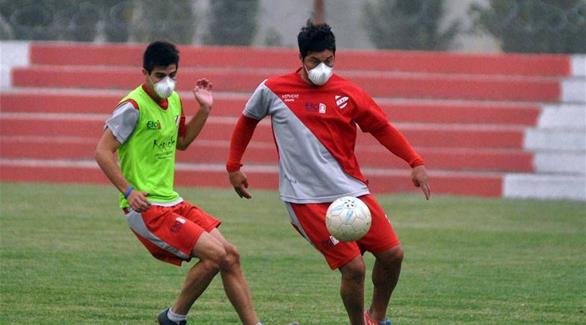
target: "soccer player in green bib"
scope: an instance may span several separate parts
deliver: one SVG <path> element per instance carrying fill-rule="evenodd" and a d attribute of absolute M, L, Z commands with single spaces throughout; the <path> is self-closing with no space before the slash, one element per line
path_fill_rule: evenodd
<path fill-rule="evenodd" d="M 121 100 L 106 124 L 96 150 L 96 160 L 103 171 L 120 193 L 120 206 L 123 210 L 130 229 L 155 258 L 178 266 L 194 257 L 200 259 L 188 272 L 184 285 L 173 305 L 157 315 L 159 324 L 186 324 L 187 314 L 193 304 L 204 291 L 216 274 L 220 272 L 226 294 L 237 312 L 243 324 L 251 325 L 260 324 L 253 307 L 249 288 L 242 272 L 236 247 L 227 241 L 217 228 L 221 222 L 198 207 L 182 199 L 173 189 L 176 149 L 185 150 L 200 133 L 212 108 L 213 100 L 211 83 L 206 79 L 198 79 L 192 93 L 199 104 L 199 109 L 189 122 L 185 123 L 185 116 L 179 95 L 174 90 L 179 61 L 179 51 L 172 43 L 157 41 L 148 45 L 143 55 L 143 68 L 144 82 Z M 120 161 L 118 165 L 116 155 Z"/>

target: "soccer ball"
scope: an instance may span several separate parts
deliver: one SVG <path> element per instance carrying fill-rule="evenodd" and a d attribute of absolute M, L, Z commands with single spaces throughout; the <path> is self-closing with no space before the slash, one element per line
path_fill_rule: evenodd
<path fill-rule="evenodd" d="M 371 225 L 371 213 L 366 204 L 359 199 L 351 196 L 345 196 L 337 199 L 331 203 L 326 212 L 326 226 L 331 235 L 338 240 L 346 242 L 347 241 L 356 241 L 363 237 L 368 231 Z"/>

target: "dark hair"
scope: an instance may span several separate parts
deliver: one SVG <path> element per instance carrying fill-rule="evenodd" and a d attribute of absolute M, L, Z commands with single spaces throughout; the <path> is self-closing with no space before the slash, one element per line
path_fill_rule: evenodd
<path fill-rule="evenodd" d="M 335 41 L 335 37 L 328 24 L 315 24 L 310 20 L 308 20 L 306 25 L 302 27 L 297 37 L 299 50 L 302 58 L 305 58 L 309 52 L 320 52 L 326 50 L 330 50 L 335 53 L 336 48 Z"/>
<path fill-rule="evenodd" d="M 175 45 L 171 43 L 163 41 L 156 41 L 149 44 L 146 49 L 143 56 L 143 67 L 147 72 L 151 72 L 155 66 L 161 66 L 166 67 L 172 64 L 176 64 L 178 67 L 179 59 L 179 52 Z"/>

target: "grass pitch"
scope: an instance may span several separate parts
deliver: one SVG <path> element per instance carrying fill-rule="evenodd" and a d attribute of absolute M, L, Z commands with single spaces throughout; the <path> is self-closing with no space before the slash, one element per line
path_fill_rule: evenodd
<path fill-rule="evenodd" d="M 389 214 L 406 250 L 402 276 L 390 307 L 393 324 L 586 324 L 586 204 L 574 202 L 435 197 L 427 203 L 419 196 L 379 196 L 379 200 Z M 116 193 L 111 186 L 22 184 L 0 183 L 0 324 L 154 324 L 158 312 L 173 302 L 189 265 L 179 268 L 159 262 L 152 258 L 130 232 L 116 204 Z M 253 191 L 253 201 L 240 200 L 231 190 L 179 188 L 183 197 L 221 218 L 224 223 L 220 229 L 241 250 L 243 267 L 251 288 L 257 311 L 266 324 L 285 324 L 296 319 L 302 324 L 348 324 L 338 293 L 339 275 L 337 271 L 330 271 L 320 255 L 290 228 L 284 207 L 275 192 Z M 238 318 L 224 295 L 220 279 L 215 279 L 193 308 L 189 318 L 191 324 L 238 324 Z M 367 306 L 372 289 L 371 282 L 366 280 Z M 366 263 L 370 269 L 374 259 L 366 254 Z"/>

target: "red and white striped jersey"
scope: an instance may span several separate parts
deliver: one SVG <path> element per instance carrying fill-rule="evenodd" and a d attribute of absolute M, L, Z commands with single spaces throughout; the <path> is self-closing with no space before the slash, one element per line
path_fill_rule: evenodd
<path fill-rule="evenodd" d="M 267 116 L 271 117 L 274 136 L 279 155 L 280 182 L 279 186 L 281 199 L 287 202 L 300 203 L 330 202 L 339 197 L 347 195 L 358 196 L 369 193 L 367 182 L 360 169 L 354 151 L 357 134 L 357 124 L 363 132 L 372 132 L 390 126 L 386 115 L 378 105 L 361 89 L 351 82 L 334 74 L 324 86 L 318 87 L 310 85 L 302 80 L 299 71 L 267 80 L 259 85 L 246 104 L 243 114 L 247 117 L 259 120 Z"/>

